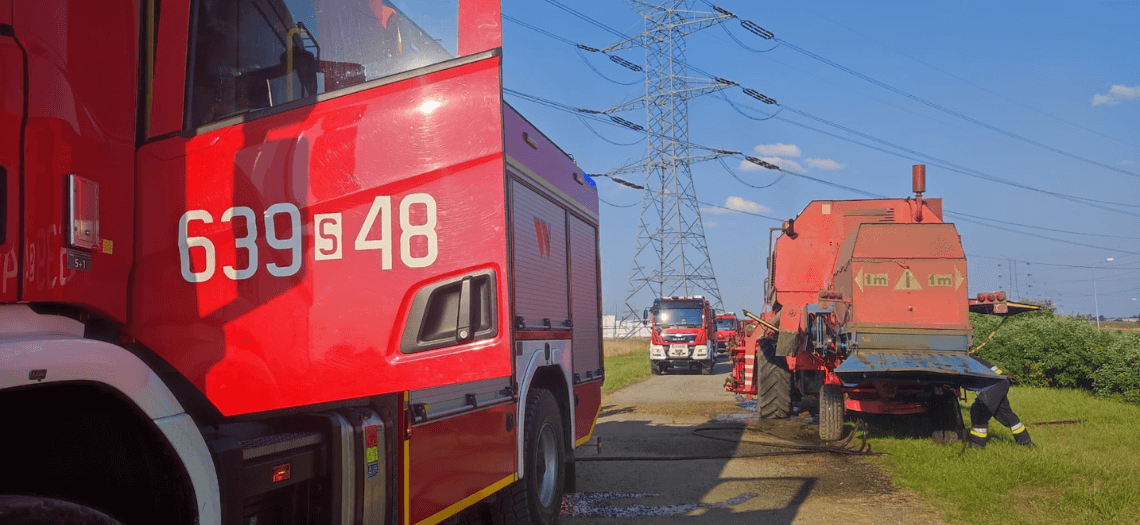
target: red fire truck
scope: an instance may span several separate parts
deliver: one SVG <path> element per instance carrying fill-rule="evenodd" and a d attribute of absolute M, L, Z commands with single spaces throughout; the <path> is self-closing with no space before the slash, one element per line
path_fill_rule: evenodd
<path fill-rule="evenodd" d="M 716 361 L 714 312 L 709 301 L 702 296 L 674 296 L 655 299 L 652 307 L 643 313 L 643 319 L 651 327 L 650 350 L 651 371 L 658 376 L 673 368 L 698 369 L 705 375 L 711 374 Z"/>
<path fill-rule="evenodd" d="M 588 440 L 598 413 L 602 380 L 597 189 L 572 159 L 502 100 L 500 7 L 497 0 L 443 0 L 428 3 L 391 0 L 45 0 L 35 3 L 0 0 L 0 417 L 4 422 L 0 474 L 0 516 L 37 515 L 24 523 L 74 522 L 98 512 L 121 524 L 433 524 L 479 511 L 509 523 L 550 523 L 556 520 L 562 494 L 574 485 L 573 448 Z"/>
<path fill-rule="evenodd" d="M 725 313 L 716 315 L 716 349 L 718 354 L 723 354 L 727 353 L 728 347 L 737 335 L 740 326 L 739 321 L 734 313 Z"/>

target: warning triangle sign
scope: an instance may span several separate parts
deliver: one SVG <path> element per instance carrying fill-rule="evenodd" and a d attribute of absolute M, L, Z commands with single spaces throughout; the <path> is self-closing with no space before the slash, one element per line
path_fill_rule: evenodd
<path fill-rule="evenodd" d="M 922 288 L 913 274 L 909 269 L 904 269 L 903 275 L 899 279 L 894 288 L 896 290 L 922 290 Z"/>

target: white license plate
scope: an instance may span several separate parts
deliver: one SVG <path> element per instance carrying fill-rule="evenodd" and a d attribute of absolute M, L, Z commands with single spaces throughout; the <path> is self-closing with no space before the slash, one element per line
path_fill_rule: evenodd
<path fill-rule="evenodd" d="M 688 345 L 672 345 L 670 348 L 670 356 L 683 357 L 688 355 Z"/>

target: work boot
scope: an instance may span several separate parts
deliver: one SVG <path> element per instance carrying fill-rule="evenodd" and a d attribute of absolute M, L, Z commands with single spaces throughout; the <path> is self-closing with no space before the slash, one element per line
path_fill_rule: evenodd
<path fill-rule="evenodd" d="M 984 449 L 988 440 L 987 429 L 983 428 L 971 428 L 967 436 L 967 443 L 970 448 Z"/>
<path fill-rule="evenodd" d="M 1011 428 L 1014 437 L 1017 444 L 1027 447 L 1033 447 L 1035 446 L 1025 426 L 1021 423 L 1018 423 Z"/>

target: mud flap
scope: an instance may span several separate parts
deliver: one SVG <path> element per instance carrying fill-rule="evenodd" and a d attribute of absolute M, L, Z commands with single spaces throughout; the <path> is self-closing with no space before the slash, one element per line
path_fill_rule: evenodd
<path fill-rule="evenodd" d="M 868 380 L 918 380 L 952 384 L 972 390 L 983 390 L 1005 379 L 964 352 L 902 351 L 880 351 L 857 351 L 846 358 L 834 371 L 845 386 L 851 387 Z"/>
<path fill-rule="evenodd" d="M 798 333 L 790 331 L 780 330 L 778 334 L 775 355 L 787 357 L 796 355 L 798 348 L 798 341 L 797 337 Z"/>

